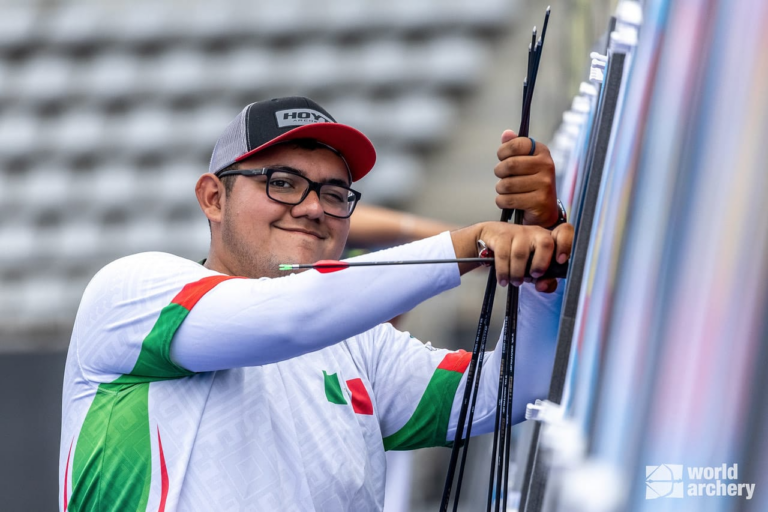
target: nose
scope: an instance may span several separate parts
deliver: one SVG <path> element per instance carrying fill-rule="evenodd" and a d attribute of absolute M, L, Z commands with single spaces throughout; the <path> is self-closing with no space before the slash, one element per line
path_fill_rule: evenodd
<path fill-rule="evenodd" d="M 318 193 L 314 190 L 310 190 L 308 194 L 302 202 L 292 208 L 291 212 L 294 217 L 306 217 L 312 219 L 320 219 L 324 217 L 324 212 Z"/>

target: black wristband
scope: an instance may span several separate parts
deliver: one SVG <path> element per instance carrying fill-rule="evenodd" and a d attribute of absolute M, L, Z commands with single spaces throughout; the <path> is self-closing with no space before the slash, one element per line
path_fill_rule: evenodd
<path fill-rule="evenodd" d="M 567 215 L 566 211 L 562 203 L 558 198 L 557 202 L 558 210 L 558 218 L 555 224 L 552 225 L 552 226 L 545 228 L 549 230 L 553 230 L 557 227 L 567 222 Z"/>

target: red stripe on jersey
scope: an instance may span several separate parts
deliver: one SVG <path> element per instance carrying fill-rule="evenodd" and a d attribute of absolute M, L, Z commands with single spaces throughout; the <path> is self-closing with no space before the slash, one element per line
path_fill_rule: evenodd
<path fill-rule="evenodd" d="M 217 285 L 223 281 L 235 278 L 234 276 L 218 275 L 216 276 L 210 276 L 184 286 L 180 292 L 175 296 L 171 302 L 179 305 L 190 311 L 204 295 Z"/>
<path fill-rule="evenodd" d="M 353 411 L 358 414 L 369 415 L 373 415 L 373 407 L 368 393 L 360 377 L 355 379 L 347 380 L 346 382 L 352 396 L 351 401 L 353 407 Z"/>
<path fill-rule="evenodd" d="M 63 511 L 66 512 L 68 505 L 68 493 L 67 489 L 68 483 L 68 471 L 69 469 L 71 452 L 74 440 L 73 436 L 69 450 L 65 470 L 64 480 L 63 507 Z"/>
<path fill-rule="evenodd" d="M 460 373 L 464 373 L 471 359 L 471 353 L 462 350 L 458 350 L 460 351 L 448 353 L 441 362 L 437 368 L 437 369 L 441 369 Z"/>
<path fill-rule="evenodd" d="M 169 480 L 168 473 L 160 436 L 159 427 L 158 425 L 157 432 L 161 474 L 161 493 L 160 504 L 157 512 L 164 512 L 169 488 Z"/>

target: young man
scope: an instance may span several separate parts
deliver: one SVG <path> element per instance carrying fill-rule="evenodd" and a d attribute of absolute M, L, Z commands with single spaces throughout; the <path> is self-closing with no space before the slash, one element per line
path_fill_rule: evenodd
<path fill-rule="evenodd" d="M 209 170 L 197 183 L 196 196 L 211 226 L 211 248 L 203 265 L 163 253 L 143 253 L 112 262 L 96 275 L 86 289 L 75 322 L 65 374 L 60 472 L 62 510 L 294 510 L 363 511 L 383 508 L 385 450 L 449 444 L 453 438 L 469 353 L 434 349 L 383 322 L 456 285 L 472 264 L 358 268 L 330 274 L 312 271 L 286 276 L 278 271 L 278 264 L 339 258 L 347 238 L 350 217 L 360 195 L 349 186 L 370 171 L 376 157 L 372 145 L 362 133 L 335 122 L 328 112 L 307 98 L 285 98 L 251 104 L 228 126 L 214 149 Z M 570 252 L 571 226 L 562 225 L 554 229 L 487 222 L 359 258 L 368 260 L 476 257 L 478 239 L 494 251 L 500 284 L 522 284 L 529 255 L 533 255 L 531 275 L 542 275 L 555 253 L 561 261 Z M 525 402 L 546 394 L 560 296 L 536 294 L 527 284 L 522 289 L 515 414 L 519 422 Z M 498 169 L 503 202 L 530 193 L 531 177 L 550 163 L 545 147 L 531 157 L 529 139 L 513 139 L 502 145 Z M 498 356 L 486 357 L 487 368 L 475 416 L 474 435 L 489 431 L 493 423 Z M 553 288 L 551 280 L 536 286 Z"/>

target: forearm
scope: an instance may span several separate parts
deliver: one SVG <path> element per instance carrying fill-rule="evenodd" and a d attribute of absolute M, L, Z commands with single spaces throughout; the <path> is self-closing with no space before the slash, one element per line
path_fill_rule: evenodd
<path fill-rule="evenodd" d="M 255 366 L 285 360 L 318 350 L 365 331 L 395 316 L 411 309 L 424 300 L 459 284 L 458 273 L 454 265 L 431 265 L 358 268 L 327 274 L 311 271 L 276 279 L 251 280 L 235 279 L 220 284 L 201 299 L 178 330 L 171 348 L 171 358 L 185 368 L 197 372 L 244 366 Z M 449 236 L 445 234 L 434 238 L 358 257 L 352 260 L 443 258 L 453 257 Z"/>
<path fill-rule="evenodd" d="M 446 223 L 407 213 L 375 206 L 360 204 L 350 219 L 350 230 L 348 242 L 351 246 L 362 247 L 390 246 L 395 244 L 406 243 L 430 237 L 455 228 L 456 227 Z"/>

